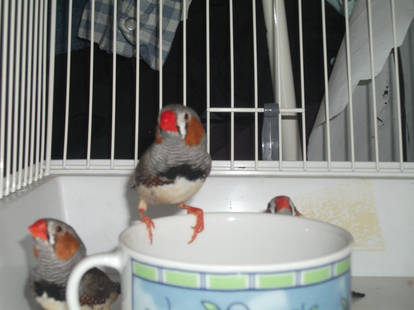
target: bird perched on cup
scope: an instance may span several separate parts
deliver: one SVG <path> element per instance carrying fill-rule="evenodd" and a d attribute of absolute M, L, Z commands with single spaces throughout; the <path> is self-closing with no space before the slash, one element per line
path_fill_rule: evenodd
<path fill-rule="evenodd" d="M 302 216 L 302 215 L 298 210 L 289 196 L 281 195 L 275 197 L 270 200 L 267 206 L 266 213 L 282 214 L 287 215 L 298 216 Z"/>
<path fill-rule="evenodd" d="M 295 216 L 303 216 L 298 210 L 289 196 L 281 195 L 275 197 L 270 200 L 267 206 L 266 213 L 279 214 Z M 360 292 L 352 291 L 352 298 L 355 299 L 361 298 L 365 296 L 365 294 Z"/>
<path fill-rule="evenodd" d="M 66 287 L 69 276 L 75 265 L 86 256 L 86 248 L 79 236 L 71 226 L 59 220 L 50 218 L 43 218 L 38 220 L 28 227 L 33 239 L 33 253 L 36 260 L 36 265 L 32 268 L 30 278 L 36 301 L 40 304 L 43 309 L 50 310 L 67 310 L 66 297 Z M 111 304 L 116 300 L 120 292 L 120 287 L 119 283 L 112 281 L 104 272 L 96 268 L 91 269 L 83 276 L 80 287 L 80 303 L 83 310 L 111 310 Z"/>
<path fill-rule="evenodd" d="M 184 204 L 200 189 L 210 172 L 211 166 L 211 158 L 206 149 L 206 136 L 199 117 L 193 109 L 177 104 L 172 104 L 164 107 L 159 114 L 155 134 L 155 141 L 144 153 L 140 159 L 135 171 L 135 184 L 139 195 L 138 210 L 141 216 L 141 221 L 145 223 L 148 231 L 151 244 L 154 237 L 152 231 L 155 227 L 153 222 L 145 213 L 149 205 L 177 205 L 188 213 L 196 216 L 196 224 L 192 226 L 193 234 L 189 242 L 193 242 L 199 233 L 204 230 L 204 222 L 202 209 Z"/>

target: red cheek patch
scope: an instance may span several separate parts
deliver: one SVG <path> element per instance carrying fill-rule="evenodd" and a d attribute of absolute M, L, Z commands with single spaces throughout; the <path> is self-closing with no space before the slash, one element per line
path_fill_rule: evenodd
<path fill-rule="evenodd" d="M 199 145 L 204 134 L 204 130 L 200 121 L 196 118 L 192 117 L 189 121 L 187 127 L 187 136 L 186 134 L 185 141 L 186 145 L 191 146 Z"/>
<path fill-rule="evenodd" d="M 75 237 L 70 234 L 66 232 L 67 233 L 60 234 L 56 236 L 55 245 L 55 252 L 57 257 L 63 260 L 65 260 L 69 259 L 76 253 L 80 246 L 79 242 L 78 241 Z"/>
<path fill-rule="evenodd" d="M 178 130 L 176 124 L 176 116 L 174 112 L 170 110 L 165 110 L 160 116 L 160 128 L 163 130 L 177 132 Z"/>

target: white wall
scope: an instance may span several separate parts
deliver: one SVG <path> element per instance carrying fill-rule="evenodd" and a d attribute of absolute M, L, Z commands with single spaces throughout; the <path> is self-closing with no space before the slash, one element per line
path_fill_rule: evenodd
<path fill-rule="evenodd" d="M 61 183 L 55 178 L 49 178 L 48 180 L 44 180 L 19 192 L 0 200 L 0 309 L 26 309 L 31 305 L 32 309 L 39 309 L 34 306 L 32 295 L 28 288 L 29 265 L 33 262 L 31 239 L 27 227 L 39 218 L 44 217 L 53 217 L 65 219 L 65 215 L 62 202 L 63 194 L 61 190 Z"/>
<path fill-rule="evenodd" d="M 290 195 L 298 208 L 305 216 L 331 222 L 350 230 L 356 240 L 355 244 L 353 274 L 361 276 L 414 276 L 414 226 L 412 222 L 414 218 L 414 180 L 367 179 L 312 178 L 214 177 L 210 177 L 200 191 L 189 204 L 202 208 L 206 211 L 244 211 L 263 212 L 271 198 L 280 194 Z M 90 253 L 112 249 L 116 244 L 118 235 L 130 221 L 139 219 L 136 209 L 137 197 L 135 190 L 128 188 L 128 176 L 67 176 L 61 178 L 65 197 L 64 202 L 68 220 L 76 227 L 87 244 Z M 155 217 L 180 213 L 175 206 L 149 207 L 148 216 Z"/>

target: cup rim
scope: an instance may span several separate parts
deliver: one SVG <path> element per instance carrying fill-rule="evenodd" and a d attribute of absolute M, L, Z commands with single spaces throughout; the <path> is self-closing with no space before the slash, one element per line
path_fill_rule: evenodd
<path fill-rule="evenodd" d="M 313 258 L 292 262 L 269 264 L 244 264 L 226 265 L 202 263 L 186 262 L 171 259 L 161 258 L 137 252 L 126 244 L 123 240 L 124 236 L 132 229 L 137 226 L 146 225 L 139 221 L 135 221 L 121 232 L 118 239 L 119 243 L 118 247 L 127 252 L 129 256 L 135 260 L 149 265 L 160 266 L 173 269 L 198 272 L 225 273 L 233 273 L 278 272 L 308 269 L 320 266 L 328 265 L 334 262 L 338 262 L 349 257 L 351 255 L 354 239 L 350 232 L 339 226 L 326 222 L 320 220 L 302 217 L 288 217 L 300 221 L 313 222 L 331 227 L 342 233 L 346 240 L 346 245 L 341 249 L 320 257 Z M 286 217 L 286 215 L 280 215 L 252 212 L 205 212 L 205 215 L 221 216 L 225 217 L 230 216 L 271 216 Z M 184 214 L 180 214 L 157 218 L 153 221 L 165 221 L 177 217 L 189 217 L 192 215 Z"/>

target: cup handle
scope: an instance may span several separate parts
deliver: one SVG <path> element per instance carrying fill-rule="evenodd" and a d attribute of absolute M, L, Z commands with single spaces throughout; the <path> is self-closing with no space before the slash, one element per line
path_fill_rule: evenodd
<path fill-rule="evenodd" d="M 75 267 L 72 271 L 69 278 L 66 290 L 66 299 L 69 310 L 81 310 L 81 307 L 79 303 L 79 284 L 83 275 L 90 269 L 94 267 L 100 266 L 104 266 L 111 267 L 117 270 L 121 273 L 123 262 L 122 264 L 121 252 L 117 251 L 111 253 L 107 253 L 92 255 L 80 261 Z"/>

